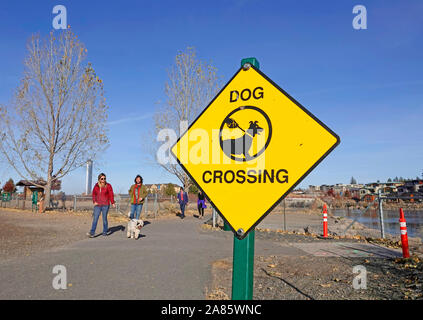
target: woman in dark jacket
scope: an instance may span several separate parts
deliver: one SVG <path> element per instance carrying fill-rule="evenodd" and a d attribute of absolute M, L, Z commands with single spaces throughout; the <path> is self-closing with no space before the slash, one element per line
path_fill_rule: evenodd
<path fill-rule="evenodd" d="M 206 207 L 205 201 L 205 196 L 203 192 L 201 190 L 198 194 L 198 198 L 197 205 L 200 219 L 204 217 L 204 210 Z"/>
<path fill-rule="evenodd" d="M 114 195 L 113 190 L 111 184 L 106 182 L 106 175 L 102 172 L 98 177 L 98 182 L 94 187 L 92 193 L 92 197 L 94 205 L 93 219 L 92 226 L 90 231 L 87 235 L 91 238 L 93 238 L 95 233 L 100 214 L 102 214 L 103 224 L 103 235 L 106 236 L 108 235 L 108 224 L 107 215 L 109 210 L 110 202 L 114 208 L 115 206 Z"/>
<path fill-rule="evenodd" d="M 185 217 L 185 208 L 188 202 L 188 196 L 186 192 L 185 192 L 183 187 L 180 187 L 180 191 L 177 195 L 177 198 L 180 206 L 181 212 L 181 219 L 184 219 Z"/>

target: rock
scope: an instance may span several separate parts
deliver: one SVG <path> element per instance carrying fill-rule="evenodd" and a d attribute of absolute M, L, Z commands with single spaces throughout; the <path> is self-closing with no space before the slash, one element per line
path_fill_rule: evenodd
<path fill-rule="evenodd" d="M 409 237 L 408 239 L 409 245 L 420 245 L 422 242 L 420 238 L 416 237 Z"/>
<path fill-rule="evenodd" d="M 318 234 L 319 232 L 319 231 L 315 229 L 316 228 L 310 226 L 306 226 L 303 230 L 304 233 L 309 234 Z"/>

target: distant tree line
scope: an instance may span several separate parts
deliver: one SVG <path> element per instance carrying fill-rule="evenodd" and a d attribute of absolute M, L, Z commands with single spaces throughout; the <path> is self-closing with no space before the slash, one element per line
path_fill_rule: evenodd
<path fill-rule="evenodd" d="M 414 180 L 418 180 L 423 179 L 423 173 L 421 178 L 418 176 L 417 175 L 415 179 L 411 178 L 405 178 L 401 176 L 399 177 L 396 176 L 396 177 L 392 179 L 393 178 L 388 178 L 387 182 L 404 182 Z M 350 184 L 357 184 L 357 180 L 353 177 L 351 177 Z M 380 180 L 377 180 L 377 183 L 380 183 Z"/>

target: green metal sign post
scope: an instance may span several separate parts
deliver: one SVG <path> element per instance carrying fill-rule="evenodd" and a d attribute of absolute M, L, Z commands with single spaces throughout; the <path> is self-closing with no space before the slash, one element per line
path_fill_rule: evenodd
<path fill-rule="evenodd" d="M 233 258 L 232 292 L 232 300 L 252 300 L 253 294 L 254 255 L 255 235 L 255 231 L 253 230 L 242 240 L 240 240 L 234 235 Z"/>
<path fill-rule="evenodd" d="M 240 240 L 234 235 L 233 254 L 233 263 L 232 286 L 232 300 L 252 300 L 253 296 L 254 265 L 254 263 L 255 230 L 251 230 L 244 239 Z M 248 63 L 259 69 L 260 65 L 256 58 L 247 58 L 241 60 L 241 67 Z"/>

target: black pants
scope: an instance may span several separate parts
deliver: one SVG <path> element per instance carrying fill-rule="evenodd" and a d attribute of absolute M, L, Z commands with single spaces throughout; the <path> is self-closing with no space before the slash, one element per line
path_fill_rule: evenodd
<path fill-rule="evenodd" d="M 198 207 L 198 211 L 200 216 L 204 216 L 204 207 L 203 209 L 202 204 L 199 204 Z"/>

